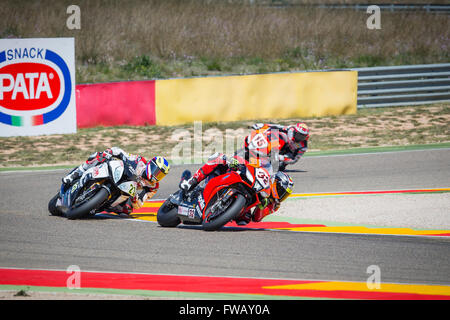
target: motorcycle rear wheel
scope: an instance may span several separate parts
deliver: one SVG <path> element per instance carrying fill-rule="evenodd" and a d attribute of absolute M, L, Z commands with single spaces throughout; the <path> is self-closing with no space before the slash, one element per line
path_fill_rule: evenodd
<path fill-rule="evenodd" d="M 227 223 L 235 218 L 240 212 L 245 205 L 246 200 L 241 194 L 237 194 L 236 198 L 233 203 L 229 206 L 227 210 L 217 217 L 210 221 L 203 221 L 202 226 L 204 231 L 215 231 L 219 229 Z"/>
<path fill-rule="evenodd" d="M 106 199 L 107 201 L 108 195 L 109 195 L 107 190 L 103 188 L 101 188 L 97 193 L 85 202 L 80 205 L 79 206 L 69 210 L 69 211 L 65 213 L 65 217 L 72 220 L 73 219 L 78 219 L 83 217 L 89 214 L 91 210 L 98 208 Z"/>
<path fill-rule="evenodd" d="M 174 227 L 178 226 L 181 222 L 177 214 L 177 210 L 178 206 L 172 205 L 169 199 L 167 199 L 158 210 L 157 215 L 157 221 L 160 226 L 165 227 Z"/>

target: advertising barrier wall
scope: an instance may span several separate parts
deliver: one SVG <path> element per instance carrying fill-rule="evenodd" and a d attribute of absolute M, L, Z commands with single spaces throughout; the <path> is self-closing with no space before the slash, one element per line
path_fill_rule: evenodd
<path fill-rule="evenodd" d="M 82 127 L 127 125 L 139 126 L 144 125 L 173 125 L 203 121 L 208 122 L 273 119 L 348 114 L 355 113 L 357 109 L 357 71 L 304 72 L 191 78 L 162 80 L 136 81 L 89 84 L 75 85 L 74 38 L 36 38 L 34 39 L 0 39 L 0 136 L 11 136 L 68 133 L 76 133 L 77 126 Z"/>
<path fill-rule="evenodd" d="M 155 80 L 148 81 L 137 81 L 106 83 L 77 85 L 77 120 L 78 126 L 82 128 L 98 126 L 130 125 L 134 126 L 151 125 L 156 124 L 155 111 Z"/>
<path fill-rule="evenodd" d="M 134 81 L 81 85 L 77 85 L 77 122 L 79 127 L 127 125 L 174 125 L 199 121 L 209 122 L 288 118 L 348 114 L 357 113 L 357 71 L 334 71 L 329 72 L 280 73 L 274 74 L 212 77 L 143 81 Z"/>
<path fill-rule="evenodd" d="M 357 107 L 357 71 L 335 71 L 333 72 L 319 72 L 287 73 L 199 78 L 160 80 L 156 82 L 155 106 L 156 110 L 156 125 L 173 125 L 198 121 L 232 121 L 252 119 L 269 119 L 303 117 L 348 114 L 356 113 Z"/>
<path fill-rule="evenodd" d="M 0 136 L 18 136 L 63 133 L 76 133 L 75 81 L 74 38 L 34 38 L 32 39 L 0 39 Z"/>

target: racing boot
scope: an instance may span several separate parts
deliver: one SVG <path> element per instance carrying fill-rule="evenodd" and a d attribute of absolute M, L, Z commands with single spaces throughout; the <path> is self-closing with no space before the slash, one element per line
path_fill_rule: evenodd
<path fill-rule="evenodd" d="M 251 221 L 252 217 L 252 215 L 251 210 L 247 210 L 242 215 L 235 219 L 236 224 L 240 226 L 242 226 L 246 225 Z"/>
<path fill-rule="evenodd" d="M 130 215 L 132 213 L 133 209 L 132 203 L 130 197 L 125 203 L 117 205 L 117 206 L 109 208 L 108 208 L 104 211 L 110 212 L 114 212 L 114 213 Z"/>
<path fill-rule="evenodd" d="M 197 184 L 198 186 L 198 180 L 194 177 L 192 177 L 187 180 L 185 180 L 181 181 L 180 185 L 180 189 L 181 189 L 187 192 L 192 190 Z"/>
<path fill-rule="evenodd" d="M 208 177 L 220 166 L 227 165 L 227 158 L 224 154 L 214 153 L 203 166 L 195 172 L 193 176 L 188 179 L 186 178 L 188 173 L 185 171 L 182 176 L 182 180 L 180 184 L 180 189 L 181 189 L 187 192 L 191 190 L 196 186 L 202 181 Z"/>
<path fill-rule="evenodd" d="M 72 184 L 73 181 L 81 177 L 84 172 L 84 170 L 83 165 L 81 165 L 78 167 L 69 174 L 66 176 L 62 178 L 62 182 L 65 187 L 66 187 Z"/>

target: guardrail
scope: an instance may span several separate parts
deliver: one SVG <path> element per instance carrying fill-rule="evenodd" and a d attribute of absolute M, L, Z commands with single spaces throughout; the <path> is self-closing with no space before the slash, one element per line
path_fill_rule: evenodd
<path fill-rule="evenodd" d="M 357 68 L 352 70 L 358 71 L 358 89 L 357 108 L 415 105 L 450 102 L 450 63 L 446 64 L 435 64 L 421 65 L 399 66 L 379 67 Z"/>

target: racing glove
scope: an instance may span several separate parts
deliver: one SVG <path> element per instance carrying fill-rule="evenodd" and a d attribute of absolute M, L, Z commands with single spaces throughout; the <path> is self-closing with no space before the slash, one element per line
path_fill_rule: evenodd
<path fill-rule="evenodd" d="M 124 204 L 118 205 L 114 207 L 107 209 L 106 211 L 110 212 L 114 212 L 120 214 L 127 214 L 127 215 L 131 214 L 133 210 L 132 203 L 131 199 L 129 198 Z"/>
<path fill-rule="evenodd" d="M 112 154 L 108 153 L 109 150 L 104 151 L 106 152 L 101 152 L 97 153 L 97 161 L 100 163 L 102 163 L 106 161 L 111 159 L 112 158 Z"/>
<path fill-rule="evenodd" d="M 237 170 L 238 169 L 240 164 L 238 160 L 236 158 L 232 158 L 232 159 L 228 161 L 228 167 L 233 170 Z"/>
<path fill-rule="evenodd" d="M 237 225 L 244 225 L 248 224 L 251 220 L 252 219 L 252 215 L 251 210 L 247 210 L 244 214 L 235 220 Z"/>
<path fill-rule="evenodd" d="M 280 208 L 281 204 L 280 202 L 276 200 L 274 203 L 273 208 L 273 212 L 275 212 Z"/>
<path fill-rule="evenodd" d="M 259 205 L 258 203 L 258 208 L 262 210 L 266 207 L 268 206 L 269 202 L 270 201 L 266 198 L 262 198 L 260 201 Z"/>

